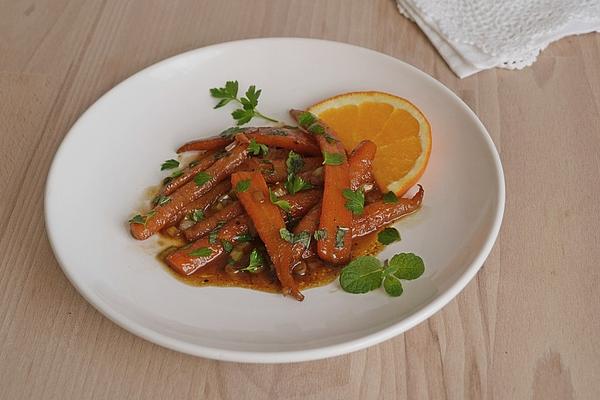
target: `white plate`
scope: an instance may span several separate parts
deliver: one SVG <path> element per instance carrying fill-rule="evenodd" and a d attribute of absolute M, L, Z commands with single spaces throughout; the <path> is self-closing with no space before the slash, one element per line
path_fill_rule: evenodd
<path fill-rule="evenodd" d="M 216 45 L 181 54 L 139 72 L 105 94 L 74 125 L 57 152 L 47 180 L 45 204 L 47 229 L 54 252 L 68 278 L 84 297 L 107 317 L 131 332 L 160 345 L 194 355 L 223 360 L 247 362 L 289 362 L 325 358 L 365 348 L 392 337 L 425 320 L 451 300 L 472 279 L 491 250 L 501 223 L 504 206 L 504 182 L 500 160 L 487 131 L 471 110 L 446 87 L 414 67 L 378 52 L 339 43 L 306 39 L 277 38 L 240 41 Z M 428 116 L 434 133 L 430 165 L 421 181 L 425 189 L 423 210 L 397 223 L 403 239 L 380 254 L 382 259 L 398 252 L 413 252 L 425 259 L 426 271 L 421 279 L 404 284 L 404 295 L 395 299 L 378 290 L 362 296 L 342 292 L 337 281 L 325 287 L 307 290 L 304 303 L 278 295 L 236 288 L 205 288 L 188 286 L 173 278 L 156 259 L 156 238 L 141 243 L 130 238 L 126 222 L 141 201 L 145 188 L 157 184 L 165 174 L 159 171 L 161 162 L 174 156 L 174 150 L 186 140 L 214 134 L 231 125 L 230 108 L 212 110 L 215 100 L 209 96 L 208 89 L 233 79 L 244 89 L 253 83 L 263 90 L 259 107 L 264 112 L 286 121 L 288 108 L 305 108 L 321 99 L 347 91 L 382 90 L 410 99 Z"/>

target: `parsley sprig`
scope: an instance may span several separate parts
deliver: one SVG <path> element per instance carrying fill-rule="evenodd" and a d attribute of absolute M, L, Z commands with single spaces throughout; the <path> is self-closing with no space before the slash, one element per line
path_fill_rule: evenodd
<path fill-rule="evenodd" d="M 357 294 L 366 293 L 378 288 L 383 284 L 385 292 L 394 297 L 400 296 L 404 291 L 400 280 L 411 280 L 416 279 L 422 275 L 425 269 L 423 260 L 419 257 L 412 253 L 400 253 L 391 258 L 388 262 L 383 263 L 375 257 L 371 256 L 364 256 L 358 257 L 348 264 L 342 271 L 340 275 L 340 286 L 347 292 Z"/>
<path fill-rule="evenodd" d="M 300 191 L 309 189 L 313 188 L 313 185 L 305 181 L 304 179 L 297 175 L 304 166 L 304 161 L 301 156 L 293 151 L 290 151 L 286 160 L 286 164 L 288 173 L 287 178 L 285 183 L 285 187 L 289 194 L 295 194 Z"/>
<path fill-rule="evenodd" d="M 220 108 L 232 102 L 238 103 L 241 107 L 234 110 L 231 114 L 238 126 L 248 123 L 252 118 L 257 117 L 264 119 L 268 121 L 277 123 L 280 121 L 262 114 L 257 108 L 258 104 L 258 100 L 261 94 L 261 89 L 256 89 L 255 85 L 250 86 L 245 93 L 245 97 L 238 98 L 238 90 L 239 86 L 238 81 L 227 81 L 224 87 L 218 88 L 211 88 L 210 91 L 211 96 L 220 99 L 214 108 Z"/>
<path fill-rule="evenodd" d="M 240 269 L 239 271 L 243 271 L 252 273 L 256 273 L 260 271 L 263 267 L 265 263 L 263 258 L 261 254 L 257 249 L 253 249 L 251 253 L 250 252 L 249 264 L 248 266 Z"/>

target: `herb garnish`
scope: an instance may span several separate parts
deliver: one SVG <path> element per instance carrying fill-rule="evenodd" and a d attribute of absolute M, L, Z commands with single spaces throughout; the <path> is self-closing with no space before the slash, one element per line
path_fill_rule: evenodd
<path fill-rule="evenodd" d="M 161 206 L 168 203 L 171 199 L 170 197 L 160 194 L 161 195 L 157 195 L 152 201 L 152 204 L 155 206 Z"/>
<path fill-rule="evenodd" d="M 179 167 L 180 164 L 179 161 L 173 159 L 169 159 L 162 163 L 161 168 L 161 172 L 162 170 L 166 170 L 173 169 Z"/>
<path fill-rule="evenodd" d="M 311 125 L 316 121 L 316 117 L 311 113 L 307 111 L 305 111 L 298 116 L 298 122 L 302 127 L 307 128 Z"/>
<path fill-rule="evenodd" d="M 323 163 L 325 165 L 339 165 L 343 164 L 345 160 L 345 156 L 343 154 L 339 153 L 330 153 L 324 150 L 323 155 L 324 160 Z"/>
<path fill-rule="evenodd" d="M 197 186 L 201 186 L 208 182 L 212 177 L 207 173 L 203 171 L 201 172 L 199 172 L 194 178 L 194 182 L 195 182 Z"/>
<path fill-rule="evenodd" d="M 218 135 L 223 138 L 229 139 L 233 138 L 236 134 L 241 132 L 245 129 L 244 128 L 236 127 L 231 127 L 224 130 Z"/>
<path fill-rule="evenodd" d="M 400 280 L 412 280 L 421 276 L 424 271 L 424 264 L 422 259 L 412 253 L 401 253 L 396 255 L 388 262 L 383 264 L 376 258 L 372 256 L 362 256 L 355 259 L 348 264 L 342 271 L 340 275 L 340 284 L 344 290 L 350 293 L 366 293 L 379 287 L 383 284 L 385 291 L 391 296 L 401 296 L 403 289 Z"/>
<path fill-rule="evenodd" d="M 342 191 L 343 197 L 347 200 L 344 206 L 354 214 L 362 214 L 364 209 L 365 195 L 361 189 L 354 191 L 350 189 L 345 189 Z"/>
<path fill-rule="evenodd" d="M 257 249 L 253 249 L 251 253 L 250 252 L 249 264 L 248 266 L 239 270 L 240 271 L 244 271 L 252 273 L 256 273 L 257 272 L 263 267 L 264 261 L 262 255 L 258 251 Z"/>
<path fill-rule="evenodd" d="M 195 222 L 199 222 L 200 220 L 204 219 L 205 215 L 203 211 L 204 210 L 196 209 L 190 215 L 189 219 Z"/>
<path fill-rule="evenodd" d="M 377 237 L 379 242 L 385 245 L 388 245 L 392 243 L 401 239 L 398 230 L 392 227 L 388 227 L 383 230 L 384 231 L 379 232 Z"/>
<path fill-rule="evenodd" d="M 299 243 L 304 244 L 302 245 L 306 248 L 310 247 L 311 235 L 308 231 L 303 231 L 297 234 L 291 232 L 285 228 L 280 228 L 280 237 L 287 242 L 292 244 Z"/>
<path fill-rule="evenodd" d="M 145 226 L 146 226 L 149 219 L 150 218 L 155 215 L 156 211 L 152 210 L 145 214 L 147 215 L 142 215 L 138 214 L 133 216 L 128 222 L 131 223 L 141 224 Z"/>
<path fill-rule="evenodd" d="M 239 235 L 234 238 L 234 241 L 237 243 L 249 242 L 253 240 L 253 236 L 249 233 L 245 233 Z"/>
<path fill-rule="evenodd" d="M 269 188 L 269 196 L 271 203 L 275 204 L 277 206 L 287 212 L 291 211 L 291 206 L 289 202 L 287 200 L 283 200 L 279 199 Z"/>
<path fill-rule="evenodd" d="M 255 139 L 251 139 L 251 140 L 248 146 L 248 152 L 253 155 L 260 155 L 262 152 L 263 156 L 267 155 L 269 151 L 268 146 L 264 145 L 266 144 L 257 143 Z"/>
<path fill-rule="evenodd" d="M 321 240 L 327 238 L 327 233 L 326 229 L 319 229 L 314 232 L 313 236 L 315 240 Z"/>
<path fill-rule="evenodd" d="M 338 225 L 336 232 L 336 241 L 335 248 L 343 248 L 344 246 L 344 238 L 346 234 L 349 230 L 349 228 L 343 227 L 339 227 Z"/>
<path fill-rule="evenodd" d="M 391 191 L 389 191 L 383 195 L 383 202 L 386 203 L 397 203 L 398 201 L 398 199 L 395 193 Z"/>
<path fill-rule="evenodd" d="M 226 240 L 221 240 L 221 243 L 224 249 L 227 253 L 230 253 L 233 249 L 233 245 L 230 241 Z"/>
<path fill-rule="evenodd" d="M 208 256 L 212 255 L 213 250 L 207 247 L 203 247 L 192 251 L 192 252 L 189 253 L 190 256 L 195 257 L 210 257 Z"/>
<path fill-rule="evenodd" d="M 226 221 L 219 221 L 215 227 L 209 234 L 209 243 L 214 244 L 217 242 L 218 233 L 222 227 L 226 224 Z"/>
<path fill-rule="evenodd" d="M 224 87 L 220 88 L 211 88 L 210 91 L 211 96 L 220 99 L 214 108 L 219 108 L 224 106 L 233 101 L 241 105 L 243 107 L 234 110 L 231 114 L 238 126 L 248 123 L 252 118 L 257 117 L 273 122 L 280 122 L 275 119 L 264 115 L 257 110 L 258 100 L 262 90 L 256 90 L 255 85 L 251 85 L 246 92 L 244 97 L 238 98 L 238 81 L 227 81 Z"/>
<path fill-rule="evenodd" d="M 251 183 L 250 179 L 243 179 L 245 180 L 241 180 L 236 184 L 235 188 L 235 192 L 239 193 L 246 192 L 249 188 Z"/>
<path fill-rule="evenodd" d="M 297 175 L 302 169 L 304 165 L 304 161 L 301 156 L 293 151 L 290 151 L 286 160 L 286 164 L 288 173 L 287 178 L 285 183 L 285 187 L 289 194 L 294 194 L 300 191 L 304 190 L 311 189 L 313 186 Z"/>

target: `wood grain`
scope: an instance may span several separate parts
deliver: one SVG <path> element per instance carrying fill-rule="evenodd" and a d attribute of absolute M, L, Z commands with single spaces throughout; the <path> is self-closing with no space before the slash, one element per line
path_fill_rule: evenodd
<path fill-rule="evenodd" d="M 598 34 L 567 38 L 547 48 L 532 67 L 521 71 L 491 70 L 463 80 L 456 78 L 416 26 L 399 15 L 392 0 L 263 0 L 189 1 L 45 0 L 34 1 L 0 0 L 0 339 L 0 399 L 159 399 L 168 398 L 247 399 L 597 399 L 600 392 L 600 161 L 600 42 Z M 79 115 L 104 92 L 139 69 L 183 51 L 223 41 L 264 36 L 295 36 L 325 38 L 372 48 L 409 62 L 440 80 L 468 103 L 487 126 L 501 154 L 506 174 L 507 201 L 504 225 L 495 248 L 479 274 L 455 300 L 430 319 L 406 333 L 370 349 L 323 361 L 284 365 L 245 365 L 200 359 L 167 350 L 133 336 L 97 313 L 70 285 L 56 263 L 46 236 L 43 219 L 43 186 L 55 148 Z"/>

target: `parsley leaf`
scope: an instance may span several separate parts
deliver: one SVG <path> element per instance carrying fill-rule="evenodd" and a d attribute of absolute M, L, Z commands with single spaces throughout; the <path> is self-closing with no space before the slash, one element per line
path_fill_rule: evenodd
<path fill-rule="evenodd" d="M 271 203 L 275 204 L 277 206 L 287 212 L 291 211 L 291 207 L 290 203 L 286 200 L 280 200 L 269 188 L 269 196 Z"/>
<path fill-rule="evenodd" d="M 349 228 L 341 227 L 338 226 L 336 232 L 336 241 L 335 248 L 343 248 L 344 246 L 344 238 L 346 234 L 349 230 Z"/>
<path fill-rule="evenodd" d="M 239 270 L 240 271 L 244 271 L 252 273 L 255 273 L 259 271 L 263 267 L 264 263 L 264 262 L 263 258 L 261 254 L 257 249 L 253 249 L 251 253 L 250 252 L 249 264 L 248 266 Z"/>
<path fill-rule="evenodd" d="M 304 161 L 302 157 L 298 154 L 291 150 L 288 154 L 288 156 L 286 160 L 286 165 L 288 174 L 296 174 L 301 171 L 304 165 Z"/>
<path fill-rule="evenodd" d="M 219 230 L 226 224 L 226 221 L 219 221 L 216 226 L 209 234 L 209 243 L 214 244 L 217 242 L 218 234 Z"/>
<path fill-rule="evenodd" d="M 231 114 L 238 126 L 245 124 L 255 117 L 258 117 L 273 122 L 280 122 L 272 118 L 266 116 L 259 112 L 257 108 L 258 104 L 258 100 L 261 94 L 261 89 L 256 90 L 255 84 L 250 86 L 245 93 L 245 97 L 238 98 L 237 95 L 239 86 L 238 81 L 227 81 L 224 87 L 218 88 L 211 88 L 210 91 L 211 96 L 220 99 L 214 108 L 219 108 L 224 106 L 231 102 L 235 102 L 243 107 L 235 110 Z"/>
<path fill-rule="evenodd" d="M 315 240 L 321 240 L 327 238 L 327 233 L 326 229 L 319 229 L 314 232 L 313 236 Z"/>
<path fill-rule="evenodd" d="M 396 241 L 402 240 L 401 239 L 398 230 L 392 227 L 388 227 L 378 233 L 378 237 L 377 235 L 378 240 L 381 244 L 388 245 Z"/>
<path fill-rule="evenodd" d="M 389 265 L 386 271 L 387 274 L 393 275 L 399 279 L 410 280 L 416 279 L 424 273 L 425 267 L 422 258 L 412 253 L 401 253 L 396 255 L 389 261 Z"/>
<path fill-rule="evenodd" d="M 251 184 L 250 179 L 245 179 L 238 182 L 235 187 L 235 192 L 240 193 L 245 192 L 249 189 L 250 185 Z"/>
<path fill-rule="evenodd" d="M 161 206 L 168 203 L 171 199 L 170 197 L 161 194 L 157 196 L 152 200 L 152 204 L 155 206 Z"/>
<path fill-rule="evenodd" d="M 212 180 L 212 176 L 207 173 L 203 171 L 201 172 L 199 172 L 194 178 L 194 182 L 195 182 L 197 186 L 201 186 L 208 182 L 211 178 Z"/>
<path fill-rule="evenodd" d="M 362 214 L 364 209 L 365 196 L 362 190 L 358 189 L 359 190 L 354 191 L 350 189 L 345 189 L 342 191 L 343 197 L 347 200 L 344 206 L 354 214 Z"/>
<path fill-rule="evenodd" d="M 161 172 L 162 170 L 166 170 L 173 169 L 179 167 L 180 164 L 179 161 L 173 159 L 169 159 L 162 163 L 161 168 Z"/>
<path fill-rule="evenodd" d="M 212 251 L 210 248 L 206 247 L 202 247 L 192 251 L 192 252 L 189 253 L 190 256 L 195 257 L 209 257 L 211 254 L 212 256 Z"/>
<path fill-rule="evenodd" d="M 155 215 L 156 211 L 152 210 L 145 214 L 147 215 L 142 215 L 138 214 L 132 217 L 128 222 L 130 223 L 134 223 L 141 224 L 145 226 L 146 226 L 149 219 L 150 218 Z"/>
<path fill-rule="evenodd" d="M 346 267 L 342 269 L 339 280 L 342 288 L 347 292 L 356 294 L 365 293 L 380 287 L 382 283 L 384 269 L 380 261 L 376 258 L 372 256 L 361 256 L 351 261 Z"/>
<path fill-rule="evenodd" d="M 316 120 L 316 117 L 311 113 L 307 111 L 306 111 L 302 113 L 301 113 L 298 118 L 298 122 L 301 126 L 306 128 L 313 124 Z"/>
<path fill-rule="evenodd" d="M 398 201 L 398 199 L 395 193 L 391 191 L 389 191 L 383 195 L 383 202 L 386 203 L 397 203 Z"/>
<path fill-rule="evenodd" d="M 249 233 L 245 233 L 234 237 L 234 241 L 237 243 L 249 242 L 253 240 L 253 236 Z"/>
<path fill-rule="evenodd" d="M 310 133 L 312 133 L 318 135 L 324 135 L 325 133 L 325 129 L 320 125 L 316 123 L 312 125 L 307 129 Z"/>
<path fill-rule="evenodd" d="M 233 138 L 236 134 L 243 131 L 245 129 L 238 127 L 231 127 L 229 128 L 224 130 L 218 135 L 223 138 L 229 139 Z"/>
<path fill-rule="evenodd" d="M 313 185 L 305 181 L 299 176 L 289 174 L 285 183 L 285 187 L 289 194 L 293 195 L 300 191 L 309 189 L 313 188 Z"/>
<path fill-rule="evenodd" d="M 343 154 L 339 153 L 330 153 L 324 150 L 323 155 L 324 160 L 323 163 L 325 165 L 339 165 L 343 164 L 345 160 L 345 156 Z"/>
<path fill-rule="evenodd" d="M 248 152 L 252 154 L 253 155 L 260 155 L 261 153 L 265 156 L 267 155 L 269 151 L 268 147 L 264 144 L 257 143 L 255 139 L 251 139 L 251 140 L 248 146 Z"/>
<path fill-rule="evenodd" d="M 205 216 L 203 210 L 197 209 L 198 210 L 194 210 L 190 215 L 190 219 L 195 222 L 199 222 L 200 220 L 204 219 Z"/>
<path fill-rule="evenodd" d="M 224 249 L 227 253 L 230 253 L 233 249 L 233 245 L 230 241 L 226 240 L 222 240 L 221 243 Z"/>

